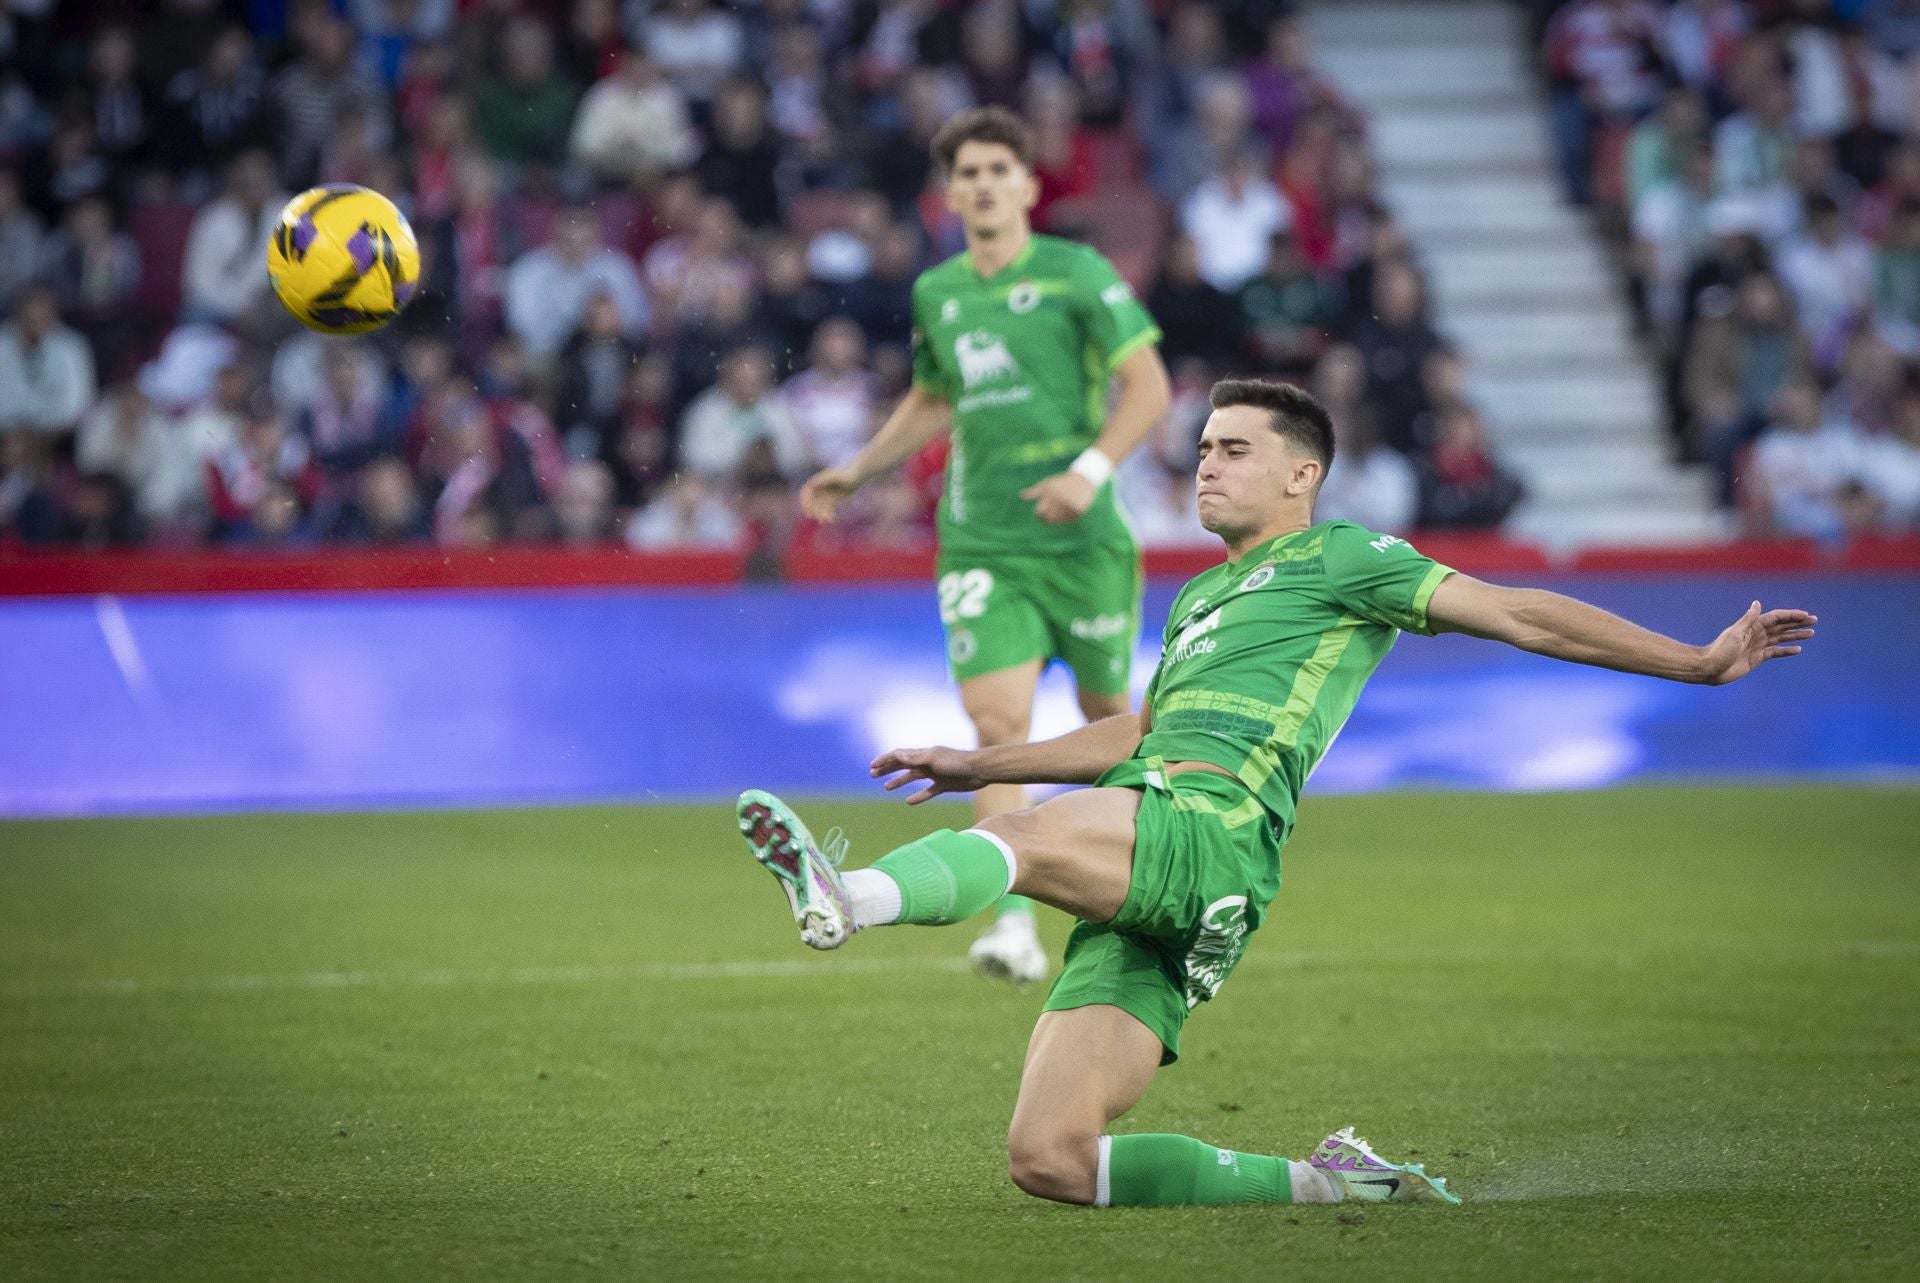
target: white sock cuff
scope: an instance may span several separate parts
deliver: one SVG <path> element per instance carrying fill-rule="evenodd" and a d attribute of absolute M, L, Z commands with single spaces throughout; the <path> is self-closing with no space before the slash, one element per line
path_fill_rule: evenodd
<path fill-rule="evenodd" d="M 845 872 L 841 877 L 853 909 L 854 928 L 858 930 L 897 922 L 902 909 L 902 894 L 898 884 L 883 871 L 869 867 Z"/>
<path fill-rule="evenodd" d="M 1005 861 L 1007 869 L 1007 890 L 1011 890 L 1017 878 L 1017 861 L 1015 853 L 1007 842 L 992 832 L 979 828 L 970 828 L 964 832 L 988 840 L 999 850 Z"/>
<path fill-rule="evenodd" d="M 1110 1156 L 1112 1136 L 1103 1135 L 1098 1138 L 1098 1156 L 1096 1177 L 1095 1206 L 1102 1207 L 1110 1206 Z"/>

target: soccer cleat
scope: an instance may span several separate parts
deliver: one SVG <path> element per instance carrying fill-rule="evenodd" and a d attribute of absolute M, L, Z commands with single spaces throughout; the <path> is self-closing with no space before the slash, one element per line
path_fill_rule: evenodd
<path fill-rule="evenodd" d="M 1030 913 L 1008 913 L 1000 915 L 990 928 L 972 943 L 967 958 L 977 972 L 985 978 L 1007 980 L 1019 986 L 1044 979 L 1050 970 L 1047 955 L 1040 942 Z"/>
<path fill-rule="evenodd" d="M 756 860 L 774 874 L 788 900 L 804 943 L 817 950 L 837 949 L 854 931 L 851 902 L 838 873 L 849 843 L 837 828 L 829 831 L 825 846 L 818 845 L 800 819 L 779 799 L 764 791 L 750 790 L 740 795 L 737 804 L 738 824 Z"/>
<path fill-rule="evenodd" d="M 1444 1178 L 1427 1176 L 1421 1164 L 1393 1164 L 1376 1155 L 1365 1140 L 1356 1137 L 1351 1125 L 1326 1138 L 1314 1151 L 1308 1163 L 1332 1179 L 1345 1197 L 1365 1201 L 1434 1202 L 1458 1206 L 1462 1200 L 1447 1189 Z"/>

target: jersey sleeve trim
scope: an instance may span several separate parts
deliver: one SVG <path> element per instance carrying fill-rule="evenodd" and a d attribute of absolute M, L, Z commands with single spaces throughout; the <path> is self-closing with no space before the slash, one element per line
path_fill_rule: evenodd
<path fill-rule="evenodd" d="M 1110 373 L 1137 351 L 1146 346 L 1159 342 L 1163 336 L 1161 330 L 1155 325 L 1151 325 L 1117 345 L 1106 357 L 1106 369 Z"/>
<path fill-rule="evenodd" d="M 1433 632 L 1427 616 L 1428 605 L 1433 594 L 1444 579 L 1456 572 L 1450 567 L 1436 562 L 1432 565 L 1415 590 L 1410 606 L 1410 614 L 1417 622 L 1416 631 L 1429 635 Z"/>

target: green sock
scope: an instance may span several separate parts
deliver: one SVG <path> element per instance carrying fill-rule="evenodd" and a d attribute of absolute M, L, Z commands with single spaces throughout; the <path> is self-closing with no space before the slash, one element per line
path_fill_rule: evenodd
<path fill-rule="evenodd" d="M 1010 913 L 1024 913 L 1029 915 L 1033 913 L 1033 902 L 1027 897 L 1009 893 L 1001 897 L 996 907 L 996 916 L 1004 916 Z"/>
<path fill-rule="evenodd" d="M 1293 1202 L 1288 1160 L 1278 1157 L 1244 1153 L 1220 1148 L 1186 1136 L 1167 1134 L 1139 1134 L 1101 1138 L 1103 1179 L 1097 1198 L 1105 1206 L 1213 1205 Z"/>
<path fill-rule="evenodd" d="M 1011 862 L 1000 845 L 980 832 L 941 830 L 886 854 L 870 867 L 891 879 L 900 889 L 901 907 L 897 923 L 946 926 L 970 918 L 1001 898 L 1011 883 Z"/>

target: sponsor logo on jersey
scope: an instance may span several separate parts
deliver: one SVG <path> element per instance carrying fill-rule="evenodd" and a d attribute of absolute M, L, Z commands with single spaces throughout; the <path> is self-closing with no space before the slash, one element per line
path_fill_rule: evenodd
<path fill-rule="evenodd" d="M 1243 953 L 1249 928 L 1246 919 L 1247 896 L 1227 896 L 1216 901 L 1206 908 L 1185 960 L 1185 985 L 1189 1008 L 1214 996 Z"/>
<path fill-rule="evenodd" d="M 1263 564 L 1253 572 L 1240 585 L 1237 591 L 1242 592 L 1252 591 L 1262 587 L 1273 580 L 1276 572 L 1274 563 L 1269 562 Z"/>
<path fill-rule="evenodd" d="M 1376 550 L 1383 553 L 1397 545 L 1406 545 L 1405 540 L 1393 535 L 1382 535 L 1370 542 L 1370 546 Z"/>
<path fill-rule="evenodd" d="M 1125 614 L 1108 614 L 1091 617 L 1074 618 L 1070 623 L 1070 632 L 1074 637 L 1086 640 L 1106 640 L 1116 637 L 1126 631 L 1129 620 Z"/>
<path fill-rule="evenodd" d="M 955 355 L 961 371 L 964 389 L 971 390 L 981 383 L 1018 376 L 1019 368 L 1000 337 L 984 330 L 976 330 L 960 335 L 955 341 Z"/>
<path fill-rule="evenodd" d="M 957 299 L 947 299 L 942 303 L 940 316 L 943 323 L 951 323 L 959 319 L 960 305 Z"/>
<path fill-rule="evenodd" d="M 1024 314 L 1033 311 L 1040 301 L 1039 289 L 1030 281 L 1022 281 L 1015 285 L 1008 295 L 1007 302 L 1009 309 L 1016 314 Z"/>
<path fill-rule="evenodd" d="M 1115 282 L 1104 289 L 1100 296 L 1103 302 L 1112 307 L 1117 307 L 1133 298 L 1133 292 L 1126 282 Z"/>
<path fill-rule="evenodd" d="M 1183 629 L 1166 655 L 1164 663 L 1169 664 L 1177 663 L 1201 654 L 1211 653 L 1217 646 L 1217 640 L 1207 636 L 1220 625 L 1222 610 L 1217 608 L 1208 615 Z"/>

